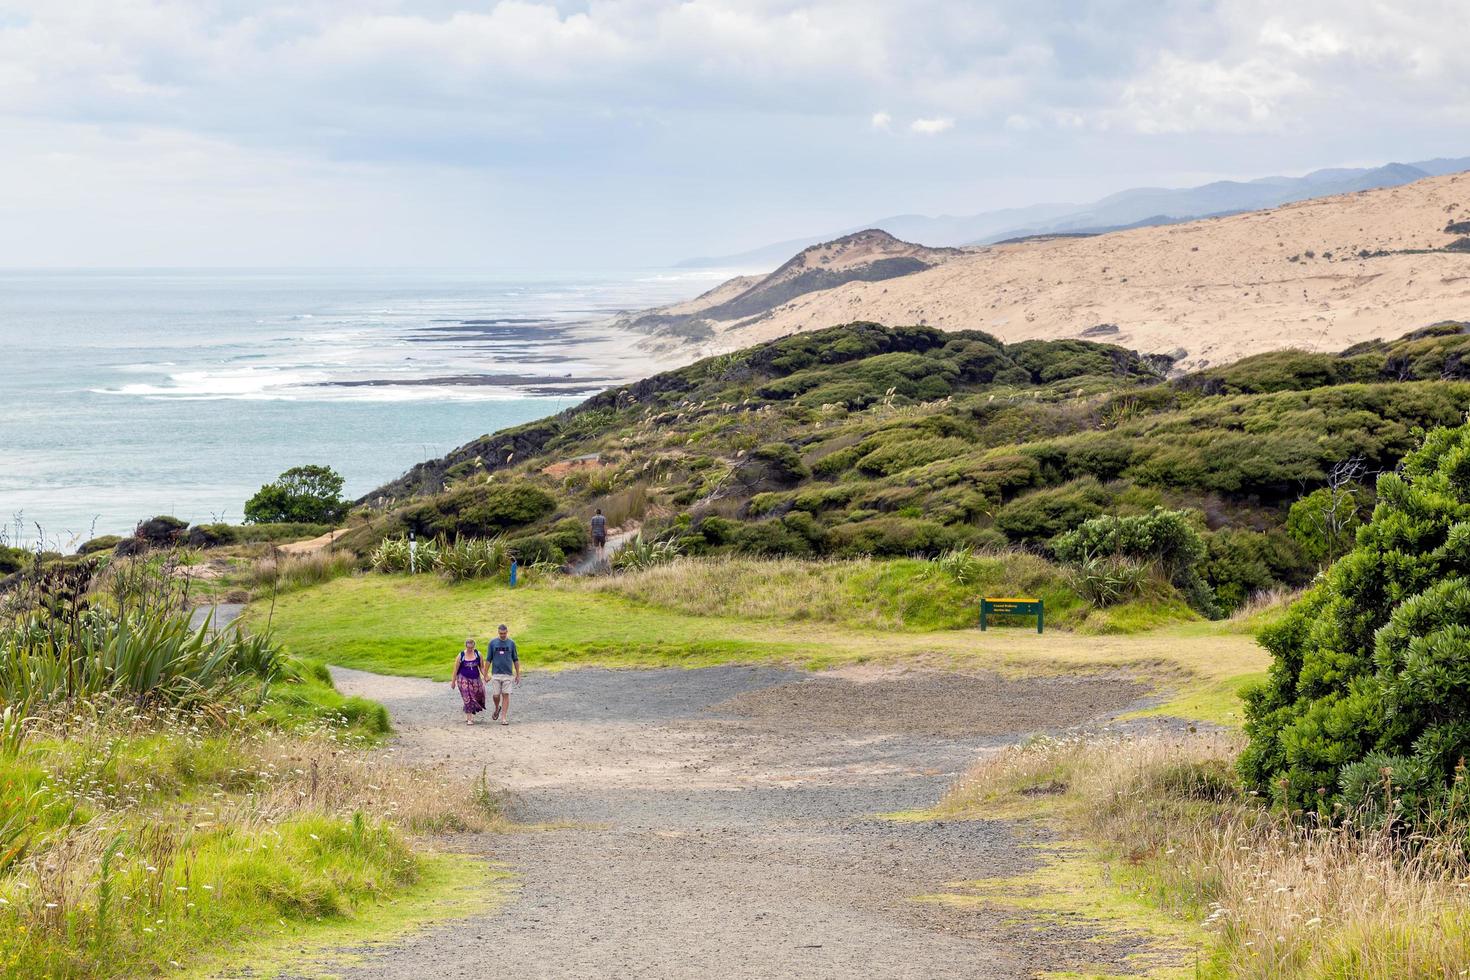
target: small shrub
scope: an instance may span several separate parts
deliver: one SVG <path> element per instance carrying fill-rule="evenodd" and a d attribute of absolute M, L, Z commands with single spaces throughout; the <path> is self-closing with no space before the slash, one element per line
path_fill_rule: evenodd
<path fill-rule="evenodd" d="M 1153 569 L 1148 563 L 1115 554 L 1086 556 L 1069 567 L 1068 580 L 1077 593 L 1096 608 L 1104 608 L 1142 597 L 1146 593 Z"/>
<path fill-rule="evenodd" d="M 499 538 L 456 538 L 452 541 L 444 543 L 439 547 L 436 568 L 449 581 L 490 578 L 496 576 L 508 563 L 508 546 Z"/>
<path fill-rule="evenodd" d="M 672 561 L 679 557 L 679 550 L 674 542 L 666 540 L 646 539 L 641 532 L 621 548 L 613 558 L 611 563 L 614 568 L 620 570 L 635 571 L 649 568 Z"/>
<path fill-rule="evenodd" d="M 104 535 L 87 540 L 77 550 L 77 554 L 88 555 L 103 552 L 111 552 L 123 539 L 117 535 Z M 0 556 L 0 572 L 6 571 L 3 562 L 3 556 Z"/>
<path fill-rule="evenodd" d="M 566 555 L 548 535 L 532 534 L 509 539 L 506 543 L 510 553 L 522 568 L 542 564 L 558 566 L 565 561 Z"/>

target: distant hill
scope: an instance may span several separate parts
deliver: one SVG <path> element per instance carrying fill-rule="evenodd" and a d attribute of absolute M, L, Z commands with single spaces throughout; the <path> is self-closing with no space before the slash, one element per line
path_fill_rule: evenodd
<path fill-rule="evenodd" d="M 1470 157 L 1433 159 L 1407 164 L 1393 163 L 1373 168 L 1335 168 L 1318 170 L 1301 177 L 1271 176 L 1249 181 L 1219 181 L 1196 187 L 1178 189 L 1136 188 L 1116 193 L 1089 204 L 1050 203 L 957 216 L 895 215 L 862 226 L 883 230 L 901 239 L 933 246 L 988 244 L 1008 239 L 1061 232 L 1101 232 L 1130 227 L 1158 225 L 1274 207 L 1311 198 L 1402 185 L 1427 177 L 1470 170 Z M 772 268 L 800 249 L 857 229 L 849 229 L 833 235 L 791 240 L 732 255 L 691 259 L 679 264 L 686 267 L 749 269 Z"/>
<path fill-rule="evenodd" d="M 766 276 L 737 277 L 685 304 L 679 304 L 634 318 L 630 325 L 638 329 L 689 339 L 702 339 L 714 336 L 705 323 L 712 319 L 740 323 L 756 321 L 780 306 L 812 292 L 831 289 L 849 282 L 878 282 L 923 271 L 965 254 L 960 249 L 936 249 L 902 241 L 883 231 L 870 229 L 847 235 L 830 242 L 807 247 Z"/>
<path fill-rule="evenodd" d="M 1145 226 L 1096 236 L 1051 224 L 1014 243 L 939 250 L 899 241 L 878 231 L 863 232 L 871 247 L 849 254 L 839 276 L 800 278 L 791 262 L 770 277 L 741 277 L 699 299 L 630 319 L 634 325 L 657 334 L 653 346 L 685 345 L 679 356 L 697 356 L 857 319 L 893 325 L 926 324 L 945 330 L 985 330 L 1007 342 L 1099 336 L 1146 353 L 1170 354 L 1182 372 L 1231 362 L 1247 355 L 1293 346 L 1309 350 L 1338 350 L 1368 339 L 1398 335 L 1411 326 L 1470 316 L 1470 174 L 1452 173 L 1391 187 L 1353 191 L 1215 218 L 1178 223 L 1159 211 L 1179 192 L 1134 190 L 1091 212 L 1095 220 L 1123 219 L 1125 205 L 1154 215 Z M 1312 187 L 1338 189 L 1411 174 L 1411 168 L 1393 167 L 1370 172 L 1325 171 L 1311 177 Z M 1214 208 L 1239 199 L 1240 184 L 1201 189 L 1191 200 Z M 892 264 L 864 271 L 861 262 L 898 254 L 914 256 L 913 272 Z M 1303 193 L 1303 178 L 1288 186 L 1266 187 L 1271 194 Z M 1440 170 L 1461 160 L 1426 164 Z M 820 246 L 797 257 L 826 254 Z"/>

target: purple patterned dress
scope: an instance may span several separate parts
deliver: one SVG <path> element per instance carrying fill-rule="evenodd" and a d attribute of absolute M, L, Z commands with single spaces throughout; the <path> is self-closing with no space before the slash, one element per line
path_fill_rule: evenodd
<path fill-rule="evenodd" d="M 481 656 L 477 651 L 474 658 L 467 660 L 462 650 L 459 655 L 458 669 L 456 678 L 457 686 L 463 701 L 463 711 L 467 714 L 476 714 L 486 709 L 486 693 L 481 673 Z"/>

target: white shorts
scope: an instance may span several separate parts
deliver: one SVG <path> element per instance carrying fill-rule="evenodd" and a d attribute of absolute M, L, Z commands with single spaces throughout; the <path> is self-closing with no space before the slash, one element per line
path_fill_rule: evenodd
<path fill-rule="evenodd" d="M 506 695 L 512 693 L 514 681 L 513 675 L 502 675 L 499 674 L 490 676 L 490 692 L 491 696 Z"/>

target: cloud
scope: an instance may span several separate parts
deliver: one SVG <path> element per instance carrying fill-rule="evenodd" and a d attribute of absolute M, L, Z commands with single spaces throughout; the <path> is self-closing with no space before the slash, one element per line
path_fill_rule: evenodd
<path fill-rule="evenodd" d="M 1041 0 L 1025 5 L 992 0 L 483 0 L 268 0 L 198 4 L 185 0 L 4 0 L 0 20 L 0 123 L 27 164 L 26 181 L 0 185 L 0 215 L 38 200 L 53 202 L 56 233 L 86 237 L 86 220 L 83 185 L 43 163 L 47 156 L 127 161 L 109 188 L 185 212 L 215 189 L 221 201 L 238 201 L 254 175 L 293 201 L 311 202 L 341 172 L 356 201 L 382 196 L 413 200 L 430 181 L 477 200 L 569 202 L 546 220 L 597 232 L 625 211 L 647 237 L 750 224 L 752 201 L 798 224 L 797 201 L 833 227 L 868 219 L 875 185 L 891 195 L 883 207 L 980 209 L 976 180 L 1056 180 L 1044 192 L 1073 194 L 1080 158 L 1099 192 L 1171 173 L 1274 172 L 1295 165 L 1464 153 L 1452 140 L 1470 124 L 1470 76 L 1463 72 L 1462 38 L 1470 35 L 1470 5 L 1461 0 L 1296 0 Z M 922 153 L 928 178 L 920 190 L 888 178 Z M 954 130 L 951 138 L 872 140 L 872 131 L 936 136 Z M 1005 147 L 987 159 L 978 175 L 976 149 Z M 20 243 L 0 258 L 25 261 Z M 169 181 L 185 173 L 188 195 Z"/>
<path fill-rule="evenodd" d="M 910 125 L 911 131 L 924 135 L 935 135 L 953 129 L 955 124 L 953 119 L 944 117 L 937 117 L 933 118 L 917 118 Z"/>

